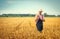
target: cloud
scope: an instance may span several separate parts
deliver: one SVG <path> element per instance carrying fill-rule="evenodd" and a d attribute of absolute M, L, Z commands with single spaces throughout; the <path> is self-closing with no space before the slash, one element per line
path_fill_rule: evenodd
<path fill-rule="evenodd" d="M 0 12 L 4 14 L 4 13 L 7 14 L 11 14 L 9 13 L 14 14 L 16 14 L 21 13 L 19 14 L 24 13 L 26 14 L 27 13 L 31 13 L 31 11 L 25 10 L 1 10 Z"/>

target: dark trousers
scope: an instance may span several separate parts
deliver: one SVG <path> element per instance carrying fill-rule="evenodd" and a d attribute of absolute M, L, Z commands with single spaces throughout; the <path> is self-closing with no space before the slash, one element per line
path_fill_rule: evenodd
<path fill-rule="evenodd" d="M 43 29 L 43 23 L 42 22 L 38 22 L 37 21 L 36 26 L 39 31 L 42 31 Z"/>

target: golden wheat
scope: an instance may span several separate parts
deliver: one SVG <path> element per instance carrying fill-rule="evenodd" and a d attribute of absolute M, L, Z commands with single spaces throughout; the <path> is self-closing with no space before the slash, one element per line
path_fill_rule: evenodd
<path fill-rule="evenodd" d="M 58 17 L 46 17 L 45 20 L 43 30 L 41 34 L 38 30 L 37 31 L 35 20 L 34 22 L 34 17 L 1 17 L 0 20 L 0 39 L 60 39 L 60 18 Z"/>

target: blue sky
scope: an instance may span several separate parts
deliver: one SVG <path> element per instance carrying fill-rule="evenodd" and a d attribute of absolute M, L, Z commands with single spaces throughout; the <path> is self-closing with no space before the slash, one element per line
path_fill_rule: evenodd
<path fill-rule="evenodd" d="M 56 15 L 60 14 L 60 0 L 0 0 L 0 14 L 34 14 L 38 13 L 39 9 L 43 9 L 44 12 L 43 13 L 51 14 L 55 14 Z"/>

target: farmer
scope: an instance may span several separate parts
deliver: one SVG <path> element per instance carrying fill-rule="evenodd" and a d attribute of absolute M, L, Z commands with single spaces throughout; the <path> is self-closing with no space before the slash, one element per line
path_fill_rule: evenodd
<path fill-rule="evenodd" d="M 42 14 L 43 11 L 41 9 L 38 13 L 37 15 L 36 13 L 35 20 L 38 31 L 42 31 L 43 29 L 43 22 L 44 20 L 45 22 L 44 17 Z"/>

